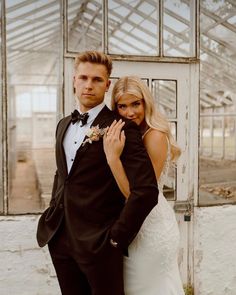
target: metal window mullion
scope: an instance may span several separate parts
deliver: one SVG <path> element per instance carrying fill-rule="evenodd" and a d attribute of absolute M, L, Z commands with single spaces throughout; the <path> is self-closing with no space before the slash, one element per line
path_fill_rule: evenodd
<path fill-rule="evenodd" d="M 200 58 L 200 0 L 195 0 L 195 30 L 195 56 L 197 59 Z"/>
<path fill-rule="evenodd" d="M 200 141 L 199 150 L 199 154 L 202 155 L 204 154 L 204 148 L 203 137 L 203 133 L 204 119 L 200 120 L 199 119 L 199 123 L 200 129 L 199 131 L 200 135 Z"/>
<path fill-rule="evenodd" d="M 149 89 L 153 96 L 155 93 L 155 97 L 154 96 L 155 101 L 157 104 L 158 106 L 158 102 L 159 103 L 157 99 L 158 95 L 156 95 L 157 94 L 157 88 L 155 83 L 153 88 L 153 80 L 154 79 L 150 78 L 148 80 L 148 85 Z M 154 89 L 154 93 L 153 91 Z M 159 95 L 159 91 L 158 92 Z M 159 90 L 159 87 L 158 89 Z"/>
<path fill-rule="evenodd" d="M 1 31 L 2 39 L 1 46 L 2 68 L 2 164 L 3 162 L 2 169 L 3 194 L 3 213 L 6 215 L 8 211 L 8 134 L 7 130 L 8 128 L 7 120 L 8 118 L 7 113 L 8 109 L 7 98 L 7 59 L 6 36 L 6 14 L 5 1 L 2 1 L 1 4 L 2 5 L 1 9 L 2 15 L 1 14 L 2 20 Z"/>
<path fill-rule="evenodd" d="M 214 136 L 213 131 L 213 122 L 214 118 L 215 117 L 211 116 L 210 121 L 210 155 L 208 156 L 213 157 L 213 134 Z M 213 109 L 212 112 L 213 114 Z"/>
<path fill-rule="evenodd" d="M 66 23 L 66 19 L 67 17 L 65 13 L 66 11 L 66 5 L 65 0 L 61 0 L 60 3 L 60 32 L 61 36 L 59 46 L 60 46 L 59 63 L 58 85 L 57 88 L 58 94 L 57 105 L 57 109 L 56 118 L 57 122 L 65 115 L 64 108 L 65 102 L 64 97 L 64 74 L 63 76 L 64 70 L 64 54 L 67 50 L 67 40 L 66 38 L 67 34 L 66 29 L 67 31 Z"/>
<path fill-rule="evenodd" d="M 189 24 L 190 28 L 190 53 L 189 51 L 190 56 L 195 56 L 195 55 L 196 49 L 195 51 L 196 45 L 196 39 L 195 30 L 196 18 L 195 20 L 196 14 L 196 5 L 195 1 L 191 0 L 190 1 L 189 5 L 190 13 L 190 20 Z"/>
<path fill-rule="evenodd" d="M 233 128 L 234 132 L 234 148 L 235 146 L 234 151 L 233 160 L 236 160 L 236 118 L 234 118 L 234 130 Z"/>
<path fill-rule="evenodd" d="M 159 5 L 157 5 L 157 9 L 159 14 L 159 56 L 162 57 L 163 57 L 164 48 L 163 47 L 163 42 L 164 44 L 163 39 L 163 0 L 159 0 Z"/>
<path fill-rule="evenodd" d="M 225 159 L 226 158 L 225 147 L 225 142 L 226 144 L 225 137 L 225 118 L 223 115 L 222 120 L 222 155 L 221 153 L 222 159 Z M 225 107 L 223 109 L 225 112 Z"/>
<path fill-rule="evenodd" d="M 108 52 L 108 11 L 108 0 L 103 0 L 103 5 L 102 9 L 103 13 L 102 17 L 103 19 L 102 38 L 102 48 L 103 52 L 107 54 Z"/>
<path fill-rule="evenodd" d="M 65 56 L 68 51 L 69 51 L 68 44 L 68 9 L 67 11 L 68 7 L 68 0 L 62 0 L 63 3 L 62 8 L 63 12 L 62 10 L 63 27 L 63 44 L 64 50 L 64 54 Z"/>
<path fill-rule="evenodd" d="M 190 0 L 189 8 L 190 10 L 190 37 L 191 35 L 190 42 L 190 56 L 197 57 L 197 59 L 200 55 L 199 54 L 199 48 L 200 47 L 199 40 L 199 34 L 200 28 L 199 30 L 200 25 L 199 21 L 200 9 L 199 1 L 197 0 Z"/>

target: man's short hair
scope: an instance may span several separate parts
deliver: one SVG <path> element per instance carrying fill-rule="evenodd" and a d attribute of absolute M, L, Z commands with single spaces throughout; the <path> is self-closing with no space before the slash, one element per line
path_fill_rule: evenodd
<path fill-rule="evenodd" d="M 101 52 L 97 51 L 86 51 L 81 53 L 75 58 L 75 62 L 74 66 L 75 70 L 76 71 L 80 63 L 84 63 L 87 62 L 91 63 L 104 65 L 106 67 L 108 75 L 108 77 L 110 77 L 112 70 L 112 59 L 107 55 Z"/>

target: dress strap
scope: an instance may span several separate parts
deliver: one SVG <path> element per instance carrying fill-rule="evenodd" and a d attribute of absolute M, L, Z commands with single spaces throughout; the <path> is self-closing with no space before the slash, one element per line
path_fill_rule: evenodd
<path fill-rule="evenodd" d="M 142 140 L 148 132 L 152 130 L 152 128 L 148 128 L 142 136 Z"/>

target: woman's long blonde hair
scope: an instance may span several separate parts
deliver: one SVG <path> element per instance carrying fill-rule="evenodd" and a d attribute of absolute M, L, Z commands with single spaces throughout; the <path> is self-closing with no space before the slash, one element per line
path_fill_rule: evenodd
<path fill-rule="evenodd" d="M 164 115 L 159 111 L 155 105 L 154 100 L 151 93 L 149 89 L 139 77 L 133 76 L 124 76 L 119 79 L 115 84 L 112 91 L 111 106 L 112 110 L 117 110 L 117 103 L 123 94 L 130 94 L 135 96 L 139 99 L 143 99 L 145 106 L 144 105 L 145 111 L 145 121 L 147 125 L 151 128 L 158 130 L 166 134 L 170 144 L 171 159 L 174 163 L 177 160 L 181 153 L 181 151 L 171 133 L 170 127 L 168 122 Z"/>

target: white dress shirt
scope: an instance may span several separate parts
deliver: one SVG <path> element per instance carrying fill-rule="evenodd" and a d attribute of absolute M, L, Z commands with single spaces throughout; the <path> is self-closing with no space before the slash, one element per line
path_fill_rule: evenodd
<path fill-rule="evenodd" d="M 74 124 L 70 124 L 67 130 L 64 138 L 63 145 L 66 157 L 67 166 L 68 174 L 70 171 L 72 166 L 78 149 L 82 143 L 90 127 L 94 120 L 105 105 L 105 103 L 104 102 L 89 110 L 88 113 L 89 115 L 87 123 L 83 126 L 81 126 L 81 122 L 78 121 Z M 79 109 L 78 107 L 78 112 L 82 113 Z"/>

